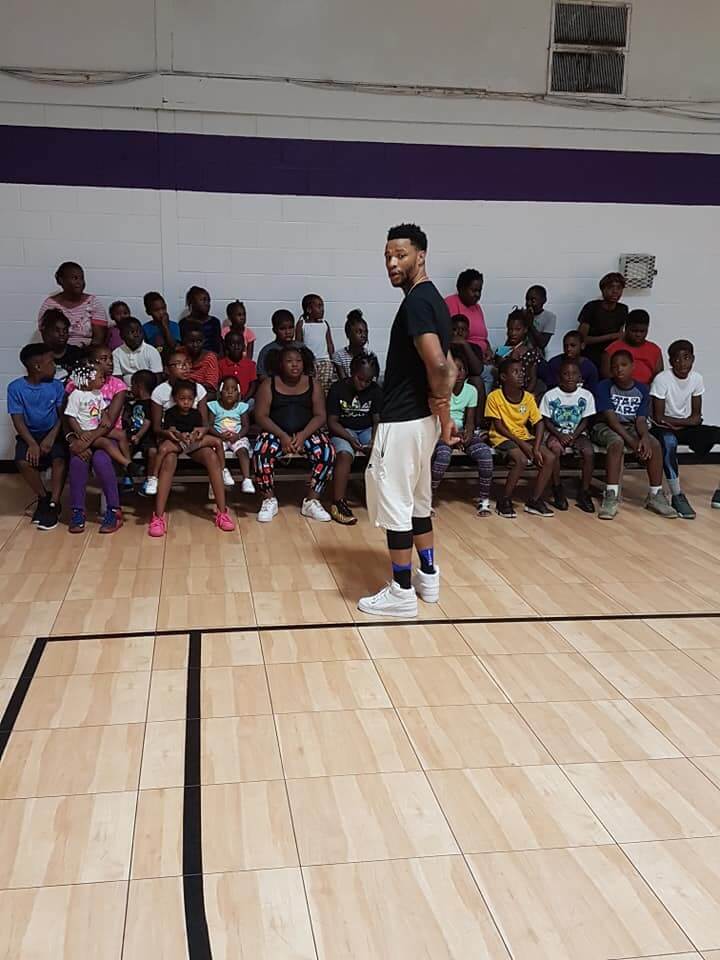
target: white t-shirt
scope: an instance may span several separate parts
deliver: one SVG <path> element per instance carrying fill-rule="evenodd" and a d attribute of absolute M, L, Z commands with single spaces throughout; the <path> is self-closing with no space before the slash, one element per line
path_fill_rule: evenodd
<path fill-rule="evenodd" d="M 572 434 L 584 418 L 595 415 L 596 409 L 593 393 L 582 387 L 578 387 L 571 393 L 565 392 L 558 386 L 549 390 L 543 395 L 540 405 L 540 413 L 551 421 L 555 428 L 562 433 Z"/>
<path fill-rule="evenodd" d="M 682 419 L 688 418 L 692 412 L 692 398 L 703 395 L 705 391 L 703 376 L 692 369 L 685 379 L 678 378 L 672 370 L 668 369 L 657 374 L 652 383 L 650 390 L 650 395 L 665 400 L 665 413 L 669 418 Z"/>
<path fill-rule="evenodd" d="M 98 428 L 103 409 L 108 405 L 102 395 L 100 390 L 95 391 L 76 389 L 69 394 L 66 405 L 65 414 L 76 419 L 82 430 L 92 430 Z"/>
<path fill-rule="evenodd" d="M 160 352 L 150 344 L 143 342 L 138 349 L 133 351 L 124 342 L 113 351 L 113 374 L 123 379 L 128 386 L 134 373 L 140 370 L 149 370 L 154 373 L 161 373 L 163 368 Z"/>
<path fill-rule="evenodd" d="M 158 385 L 153 391 L 151 395 L 151 401 L 162 407 L 163 413 L 175 405 L 174 401 L 171 394 L 171 385 L 167 381 Z M 196 408 L 201 400 L 206 397 L 206 390 L 201 384 L 197 384 L 196 398 L 193 407 Z"/>
<path fill-rule="evenodd" d="M 533 325 L 538 332 L 550 334 L 555 334 L 557 320 L 555 312 L 547 310 L 543 310 L 533 318 Z"/>

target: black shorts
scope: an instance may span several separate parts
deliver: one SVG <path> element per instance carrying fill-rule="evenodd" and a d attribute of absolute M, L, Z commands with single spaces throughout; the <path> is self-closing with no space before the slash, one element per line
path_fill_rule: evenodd
<path fill-rule="evenodd" d="M 56 439 L 50 451 L 46 454 L 41 455 L 38 464 L 38 469 L 45 470 L 50 468 L 54 460 L 59 459 L 68 459 L 68 449 L 63 437 L 59 435 Z M 16 445 L 14 458 L 15 462 L 27 461 L 28 444 L 18 435 L 16 435 Z M 39 445 L 46 434 L 40 434 L 30 433 Z"/>
<path fill-rule="evenodd" d="M 140 451 L 144 457 L 148 455 L 149 450 L 158 446 L 156 438 L 151 429 L 146 433 L 145 433 L 138 444 L 131 443 L 131 451 Z"/>

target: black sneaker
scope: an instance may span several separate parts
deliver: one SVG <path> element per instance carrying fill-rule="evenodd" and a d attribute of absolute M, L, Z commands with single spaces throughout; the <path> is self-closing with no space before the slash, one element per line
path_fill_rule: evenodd
<path fill-rule="evenodd" d="M 554 516 L 553 511 L 547 506 L 542 498 L 540 498 L 533 500 L 528 500 L 525 505 L 524 511 L 529 514 L 546 518 Z"/>
<path fill-rule="evenodd" d="M 553 497 L 554 495 L 553 504 L 559 511 L 568 511 L 568 501 L 562 484 L 559 484 L 553 488 Z"/>
<path fill-rule="evenodd" d="M 37 525 L 40 521 L 44 510 L 46 510 L 49 502 L 49 496 L 46 496 L 38 498 L 34 512 L 31 519 L 31 523 Z"/>
<path fill-rule="evenodd" d="M 333 503 L 330 509 L 330 514 L 333 520 L 344 525 L 352 525 L 357 523 L 357 518 L 354 514 L 345 500 L 341 499 Z"/>
<path fill-rule="evenodd" d="M 58 526 L 58 505 L 48 499 L 41 508 L 39 518 L 37 522 L 38 529 L 45 531 L 53 529 Z"/>
<path fill-rule="evenodd" d="M 576 504 L 578 508 L 587 513 L 595 513 L 595 507 L 592 499 L 588 491 L 582 489 L 578 494 Z"/>
<path fill-rule="evenodd" d="M 496 514 L 502 517 L 513 519 L 517 516 L 512 500 L 509 498 L 502 498 L 497 501 L 496 508 Z"/>
<path fill-rule="evenodd" d="M 711 507 L 715 509 L 720 509 L 720 487 L 715 490 L 711 499 Z"/>

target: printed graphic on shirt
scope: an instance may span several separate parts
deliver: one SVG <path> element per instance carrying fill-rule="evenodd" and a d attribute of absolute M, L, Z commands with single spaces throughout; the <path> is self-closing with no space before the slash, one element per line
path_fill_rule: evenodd
<path fill-rule="evenodd" d="M 132 434 L 137 433 L 142 428 L 146 415 L 144 406 L 140 403 L 136 403 L 131 405 L 129 420 L 129 429 Z"/>
<path fill-rule="evenodd" d="M 584 397 L 580 397 L 575 404 L 564 404 L 560 398 L 555 398 L 548 401 L 548 405 L 550 413 L 550 417 L 555 427 L 563 433 L 573 434 L 579 424 L 587 415 L 587 401 Z"/>
<path fill-rule="evenodd" d="M 372 403 L 372 399 L 370 398 L 363 401 L 358 395 L 355 395 L 349 403 L 345 398 L 340 398 L 339 402 L 341 419 L 355 420 L 361 418 L 366 418 L 371 415 Z"/>
<path fill-rule="evenodd" d="M 619 418 L 628 419 L 633 419 L 637 417 L 643 398 L 641 394 L 634 394 L 616 393 L 611 391 L 611 399 L 613 411 Z"/>

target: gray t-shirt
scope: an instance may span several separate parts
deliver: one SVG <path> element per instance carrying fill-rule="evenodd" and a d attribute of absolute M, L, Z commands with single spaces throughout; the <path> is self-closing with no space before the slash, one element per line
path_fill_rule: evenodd
<path fill-rule="evenodd" d="M 552 337 L 555 332 L 557 321 L 556 314 L 548 310 L 543 310 L 533 318 L 533 326 L 537 332 L 547 334 Z M 543 357 L 546 351 L 543 350 Z"/>

